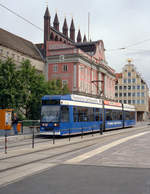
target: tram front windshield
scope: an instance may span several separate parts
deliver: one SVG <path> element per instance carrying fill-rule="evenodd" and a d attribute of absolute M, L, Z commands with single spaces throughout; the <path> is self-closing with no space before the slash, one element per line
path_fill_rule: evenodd
<path fill-rule="evenodd" d="M 52 105 L 54 106 L 42 106 L 41 113 L 41 122 L 59 122 L 60 108 L 60 106 L 56 106 Z"/>

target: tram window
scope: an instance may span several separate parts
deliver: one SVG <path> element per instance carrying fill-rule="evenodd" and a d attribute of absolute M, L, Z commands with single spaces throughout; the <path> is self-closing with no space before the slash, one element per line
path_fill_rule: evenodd
<path fill-rule="evenodd" d="M 98 108 L 96 108 L 95 111 L 95 121 L 99 121 L 100 119 L 100 112 Z"/>
<path fill-rule="evenodd" d="M 89 108 L 88 111 L 88 120 L 90 121 L 94 121 L 94 109 L 93 108 Z"/>
<path fill-rule="evenodd" d="M 111 119 L 112 121 L 112 111 L 110 110 L 106 110 L 106 120 L 110 121 Z"/>
<path fill-rule="evenodd" d="M 60 104 L 60 100 L 42 100 L 42 105 L 59 105 Z"/>
<path fill-rule="evenodd" d="M 62 106 L 61 109 L 61 122 L 69 122 L 69 107 L 67 106 Z"/>
<path fill-rule="evenodd" d="M 130 112 L 129 111 L 125 111 L 125 120 L 130 120 Z"/>
<path fill-rule="evenodd" d="M 78 122 L 78 110 L 76 106 L 75 108 L 74 106 L 73 111 L 74 122 Z"/>

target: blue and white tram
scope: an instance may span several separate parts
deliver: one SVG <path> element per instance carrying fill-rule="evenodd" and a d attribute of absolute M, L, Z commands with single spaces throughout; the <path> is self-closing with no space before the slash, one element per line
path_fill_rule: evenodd
<path fill-rule="evenodd" d="M 65 135 L 85 133 L 95 131 L 99 131 L 107 129 L 116 128 L 120 128 L 129 126 L 129 120 L 128 123 L 123 120 L 128 117 L 127 116 L 129 109 L 124 107 L 126 112 L 124 115 L 123 109 L 123 105 L 120 103 L 116 103 L 108 101 L 103 101 L 100 99 L 93 98 L 77 95 L 72 94 L 70 95 L 47 95 L 42 98 L 41 119 L 40 134 L 53 135 L 57 135 L 61 136 Z M 133 121 L 130 126 L 135 124 Z"/>

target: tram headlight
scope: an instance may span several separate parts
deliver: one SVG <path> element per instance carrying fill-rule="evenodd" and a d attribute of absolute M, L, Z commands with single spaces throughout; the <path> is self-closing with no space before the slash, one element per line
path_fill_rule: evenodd
<path fill-rule="evenodd" d="M 55 128 L 56 126 L 60 126 L 59 125 L 58 123 L 54 123 Z"/>

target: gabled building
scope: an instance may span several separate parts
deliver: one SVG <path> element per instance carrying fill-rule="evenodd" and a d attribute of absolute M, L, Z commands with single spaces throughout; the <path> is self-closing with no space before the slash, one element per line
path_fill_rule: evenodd
<path fill-rule="evenodd" d="M 19 66 L 23 60 L 29 59 L 32 65 L 33 66 L 34 66 L 37 71 L 45 74 L 45 63 L 43 57 L 39 51 L 36 45 L 31 42 L 13 34 L 5 30 L 0 28 L 0 59 L 2 60 L 6 60 L 8 57 L 13 59 L 15 63 Z"/>
<path fill-rule="evenodd" d="M 122 73 L 116 73 L 115 95 L 116 102 L 117 101 L 121 103 L 133 104 L 136 108 L 137 112 L 137 119 L 138 121 L 147 120 L 149 111 L 149 89 L 146 83 L 141 76 L 137 71 L 134 65 L 134 64 L 131 63 L 131 60 L 128 60 L 128 64 L 126 64 L 123 68 Z"/>
<path fill-rule="evenodd" d="M 76 39 L 75 34 L 75 30 L 74 21 L 73 18 L 69 27 L 68 28 L 67 19 L 65 18 L 62 30 L 60 33 L 58 15 L 56 14 L 54 18 L 53 27 L 51 24 L 51 17 L 47 6 L 44 18 L 44 44 L 39 44 L 38 47 L 43 54 L 46 58 L 47 78 L 48 80 L 55 79 L 61 79 L 63 85 L 67 84 L 72 94 L 73 93 L 91 96 L 104 97 L 108 99 L 114 99 L 115 89 L 115 71 L 110 67 L 108 65 L 105 59 L 105 53 L 104 44 L 102 40 L 94 41 L 87 41 L 86 36 L 82 39 L 81 31 L 79 30 Z"/>

